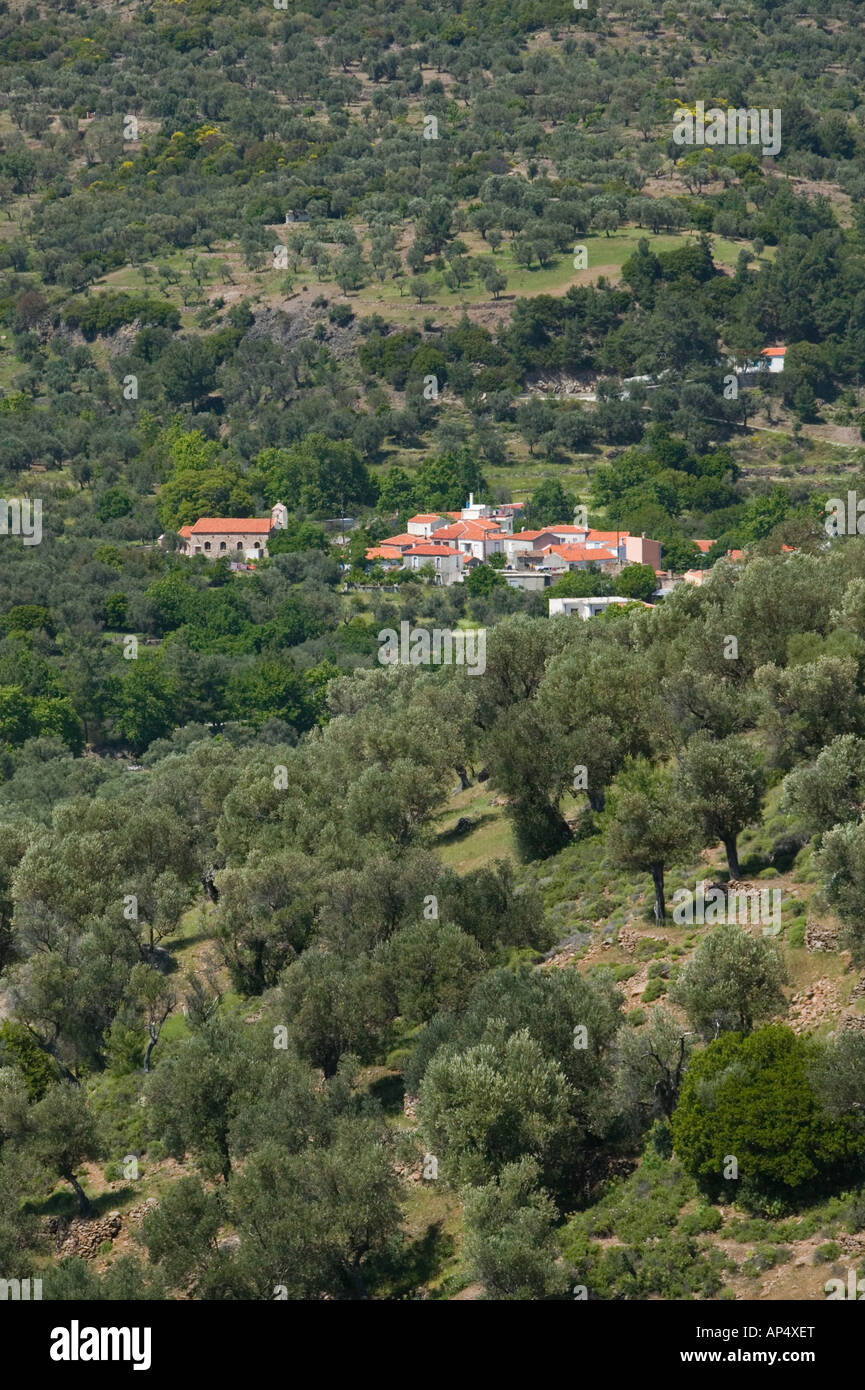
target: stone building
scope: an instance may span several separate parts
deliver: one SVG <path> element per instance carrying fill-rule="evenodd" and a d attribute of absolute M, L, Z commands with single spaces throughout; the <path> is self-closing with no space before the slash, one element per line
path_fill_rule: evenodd
<path fill-rule="evenodd" d="M 192 525 L 181 527 L 179 532 L 182 542 L 181 553 L 191 556 L 200 554 L 212 559 L 224 556 L 232 560 L 254 560 L 267 556 L 267 541 L 274 532 L 285 527 L 287 523 L 287 508 L 279 501 L 273 508 L 269 518 L 201 518 Z"/>

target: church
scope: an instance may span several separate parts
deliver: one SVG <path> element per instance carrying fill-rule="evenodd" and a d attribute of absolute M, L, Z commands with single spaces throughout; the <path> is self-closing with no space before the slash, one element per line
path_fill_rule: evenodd
<path fill-rule="evenodd" d="M 287 507 L 278 501 L 273 508 L 269 518 L 200 518 L 194 524 L 178 528 L 181 539 L 180 553 L 190 556 L 202 554 L 209 558 L 225 556 L 234 561 L 244 561 L 260 559 L 267 556 L 267 541 L 274 532 L 285 527 L 287 523 Z"/>

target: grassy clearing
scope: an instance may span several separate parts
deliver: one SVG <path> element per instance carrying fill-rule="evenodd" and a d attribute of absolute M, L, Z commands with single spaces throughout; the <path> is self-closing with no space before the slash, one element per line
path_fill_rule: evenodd
<path fill-rule="evenodd" d="M 436 850 L 446 866 L 463 874 L 498 859 L 507 857 L 516 864 L 517 857 L 511 825 L 502 807 L 493 805 L 495 793 L 486 782 L 474 785 L 450 799 L 446 808 L 435 821 L 437 831 Z M 457 837 L 452 833 L 459 817 L 468 817 L 473 823 L 472 829 L 464 835 Z"/>

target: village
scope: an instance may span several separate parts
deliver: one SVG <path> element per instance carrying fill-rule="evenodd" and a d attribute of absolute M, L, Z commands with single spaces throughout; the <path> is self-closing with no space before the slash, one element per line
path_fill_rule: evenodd
<path fill-rule="evenodd" d="M 652 600 L 664 599 L 678 583 L 701 585 L 709 571 L 695 567 L 680 575 L 663 568 L 663 547 L 660 541 L 624 530 L 602 530 L 589 526 L 586 521 L 555 523 L 540 529 L 519 529 L 525 503 L 481 504 L 471 495 L 461 511 L 419 513 L 407 519 L 405 531 L 385 538 L 366 549 L 365 558 L 386 576 L 400 570 L 431 577 L 436 586 L 459 584 L 477 567 L 492 564 L 508 586 L 530 592 L 544 591 L 569 572 L 585 570 L 615 578 L 629 565 L 650 565 L 658 582 Z M 267 518 L 202 518 L 179 529 L 179 554 L 228 559 L 231 570 L 249 570 L 268 555 L 267 541 L 287 525 L 287 507 L 278 501 Z M 584 619 L 602 613 L 608 606 L 628 603 L 628 597 L 600 595 L 583 597 L 549 597 L 549 616 L 574 614 Z M 701 537 L 693 542 L 705 556 L 713 546 L 713 540 Z M 733 562 L 743 559 L 741 551 L 731 550 L 726 557 Z M 339 535 L 336 542 L 346 544 L 346 535 Z"/>

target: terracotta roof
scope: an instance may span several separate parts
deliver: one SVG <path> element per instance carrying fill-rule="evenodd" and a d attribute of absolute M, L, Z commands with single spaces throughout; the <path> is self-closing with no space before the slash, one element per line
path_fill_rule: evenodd
<path fill-rule="evenodd" d="M 761 354 L 770 357 L 774 357 L 785 356 L 787 348 L 783 347 L 769 347 L 761 350 Z"/>
<path fill-rule="evenodd" d="M 513 539 L 534 540 L 538 537 L 548 532 L 549 528 L 543 530 L 522 530 L 513 534 Z"/>
<path fill-rule="evenodd" d="M 384 559 L 393 559 L 398 560 L 402 558 L 402 551 L 396 547 L 378 546 L 369 548 L 365 553 L 366 559 L 370 560 L 379 558 Z"/>
<path fill-rule="evenodd" d="M 187 525 L 180 528 L 178 534 L 185 539 L 189 538 L 192 532 L 192 525 Z"/>
<path fill-rule="evenodd" d="M 712 547 L 716 543 L 710 539 L 694 539 L 693 544 L 705 555 Z"/>
<path fill-rule="evenodd" d="M 191 534 L 197 535 L 204 534 L 222 534 L 251 533 L 269 535 L 273 528 L 273 524 L 271 518 L 200 518 L 191 528 Z"/>
<path fill-rule="evenodd" d="M 472 521 L 459 521 L 451 525 L 437 529 L 435 534 L 437 540 L 457 540 L 461 539 L 472 540 L 482 540 L 502 536 L 500 529 L 496 524 Z"/>
<path fill-rule="evenodd" d="M 409 517 L 408 524 L 415 523 L 427 523 L 441 519 L 438 513 L 427 513 L 425 514 L 419 514 Z"/>
<path fill-rule="evenodd" d="M 418 542 L 418 536 L 407 533 L 400 534 L 382 539 L 379 544 L 383 546 L 400 547 L 412 546 Z"/>
<path fill-rule="evenodd" d="M 460 554 L 453 547 L 431 543 L 424 543 L 410 548 L 405 551 L 405 555 L 442 556 L 454 556 Z"/>
<path fill-rule="evenodd" d="M 618 559 L 616 554 L 603 548 L 591 549 L 581 545 L 570 545 L 564 544 L 545 547 L 545 553 L 552 553 L 569 562 L 600 561 L 614 561 Z"/>
<path fill-rule="evenodd" d="M 587 536 L 587 540 L 597 542 L 605 542 L 625 539 L 631 536 L 631 532 L 624 530 L 605 531 L 590 529 Z"/>

